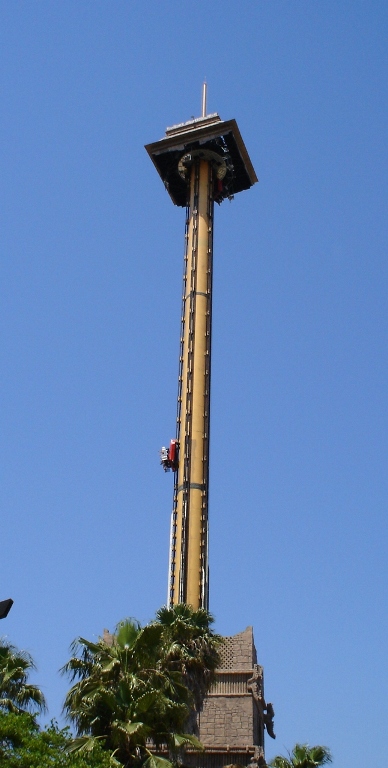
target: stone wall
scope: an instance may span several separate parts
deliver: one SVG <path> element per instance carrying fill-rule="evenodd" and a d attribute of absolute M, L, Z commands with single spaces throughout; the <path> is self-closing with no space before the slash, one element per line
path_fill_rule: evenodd
<path fill-rule="evenodd" d="M 253 631 L 253 627 L 247 627 L 244 631 L 236 635 L 223 638 L 224 642 L 221 651 L 221 665 L 220 669 L 238 669 L 251 670 L 257 662 L 257 658 L 256 649 L 254 644 Z"/>
<path fill-rule="evenodd" d="M 221 667 L 217 670 L 215 683 L 206 699 L 198 720 L 199 737 L 205 748 L 237 750 L 247 750 L 251 754 L 255 747 L 262 749 L 264 745 L 263 698 L 263 670 L 258 665 L 252 627 L 248 627 L 245 631 L 234 636 L 224 638 L 224 642 L 221 652 Z"/>
<path fill-rule="evenodd" d="M 199 737 L 204 747 L 210 746 L 215 747 L 244 748 L 249 747 L 258 741 L 254 733 L 253 706 L 251 694 L 237 696 L 228 694 L 208 697 L 200 717 L 199 732 Z"/>

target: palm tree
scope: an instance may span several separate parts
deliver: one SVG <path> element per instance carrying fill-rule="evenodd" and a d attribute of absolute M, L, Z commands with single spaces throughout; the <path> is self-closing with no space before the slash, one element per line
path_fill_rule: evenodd
<path fill-rule="evenodd" d="M 29 653 L 18 649 L 3 638 L 0 638 L 0 709 L 15 713 L 19 713 L 28 711 L 37 713 L 37 712 L 46 710 L 46 704 L 44 696 L 41 690 L 35 685 L 28 683 L 28 677 L 31 671 L 36 669 L 34 662 Z"/>
<path fill-rule="evenodd" d="M 288 758 L 281 756 L 276 756 L 269 764 L 270 768 L 315 768 L 326 764 L 332 762 L 332 757 L 330 751 L 327 747 L 317 745 L 312 747 L 307 744 L 301 744 L 297 743 L 289 754 Z"/>
<path fill-rule="evenodd" d="M 219 652 L 223 639 L 211 629 L 214 619 L 210 613 L 202 608 L 195 610 L 190 606 L 182 603 L 169 608 L 163 607 L 157 612 L 155 624 L 162 626 L 161 647 L 161 665 L 167 670 L 180 672 L 187 687 L 192 693 L 195 710 L 200 712 L 205 697 L 210 689 L 215 677 L 215 671 L 220 664 L 220 656 Z"/>
<path fill-rule="evenodd" d="M 98 739 L 103 739 L 106 748 L 112 752 L 121 765 L 130 765 L 144 763 L 148 757 L 151 765 L 161 761 L 150 752 L 149 743 L 155 746 L 166 745 L 171 749 L 179 748 L 186 742 L 195 743 L 192 738 L 182 733 L 190 708 L 190 694 L 179 671 L 163 669 L 160 656 L 162 625 L 150 624 L 142 628 L 134 619 L 119 623 L 110 645 L 100 638 L 95 644 L 79 637 L 72 645 L 73 656 L 61 670 L 76 681 L 66 696 L 64 710 L 69 720 L 75 724 L 78 736 L 72 746 L 73 750 L 88 748 Z"/>

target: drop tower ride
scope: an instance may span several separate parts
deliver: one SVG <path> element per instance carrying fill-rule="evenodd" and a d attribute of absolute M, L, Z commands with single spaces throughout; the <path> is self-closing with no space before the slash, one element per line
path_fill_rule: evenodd
<path fill-rule="evenodd" d="M 181 322 L 176 434 L 169 447 L 161 450 L 161 462 L 165 470 L 174 470 L 174 491 L 171 527 L 168 589 L 168 606 L 186 602 L 195 609 L 209 607 L 208 547 L 209 459 L 212 303 L 214 204 L 250 188 L 258 180 L 235 120 L 222 121 L 218 114 L 206 115 L 206 85 L 203 87 L 202 116 L 167 129 L 164 138 L 146 148 L 174 204 L 186 208 L 185 246 Z M 223 768 L 232 764 L 249 768 L 265 768 L 264 732 L 275 738 L 273 730 L 273 706 L 264 699 L 264 670 L 258 663 L 252 628 L 248 626 L 245 631 L 225 639 L 221 648 L 221 664 L 215 675 L 215 681 L 197 717 L 197 732 L 205 751 L 189 750 L 185 752 L 185 764 L 190 768 Z"/>
<path fill-rule="evenodd" d="M 202 116 L 166 129 L 166 136 L 159 141 L 145 146 L 174 204 L 186 208 L 185 244 L 177 405 L 176 434 L 168 449 L 162 449 L 161 461 L 165 469 L 174 471 L 174 491 L 170 541 L 168 604 L 187 603 L 195 609 L 209 606 L 208 531 L 210 404 L 214 204 L 250 188 L 258 180 L 235 120 L 222 121 L 218 114 L 206 115 L 206 84 L 203 85 Z"/>

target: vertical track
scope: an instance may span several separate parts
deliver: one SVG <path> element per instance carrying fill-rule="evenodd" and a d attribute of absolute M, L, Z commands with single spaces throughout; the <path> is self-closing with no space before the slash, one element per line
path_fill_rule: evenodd
<path fill-rule="evenodd" d="M 180 444 L 180 469 L 175 474 L 173 507 L 171 521 L 168 603 L 172 605 L 181 602 L 190 602 L 195 607 L 208 607 L 208 521 L 209 465 L 210 387 L 213 223 L 212 164 L 196 159 L 191 168 L 190 199 L 186 214 L 185 246 L 182 303 L 177 409 L 177 438 Z"/>
<path fill-rule="evenodd" d="M 179 356 L 178 379 L 177 412 L 176 419 L 176 439 L 180 440 L 181 424 L 182 396 L 183 374 L 184 348 L 185 323 L 187 280 L 188 251 L 189 245 L 190 205 L 189 199 L 186 209 L 184 253 L 182 296 L 180 337 Z M 178 472 L 174 472 L 174 479 L 173 506 L 171 517 L 168 581 L 167 606 L 171 607 L 174 603 L 174 599 L 176 576 L 176 555 L 177 533 L 177 514 L 178 492 Z"/>
<path fill-rule="evenodd" d="M 192 441 L 192 410 L 194 367 L 195 333 L 196 299 L 197 269 L 198 241 L 199 164 L 198 160 L 194 165 L 192 171 L 189 228 L 189 243 L 191 239 L 190 274 L 186 277 L 186 299 L 189 303 L 187 337 L 184 329 L 184 338 L 186 342 L 183 357 L 186 353 L 186 381 L 181 383 L 186 389 L 185 406 L 185 413 L 181 415 L 180 433 L 181 457 L 184 467 L 182 488 L 181 543 L 179 575 L 179 603 L 186 602 L 187 598 L 188 536 L 188 528 L 190 512 L 190 488 Z"/>
<path fill-rule="evenodd" d="M 203 460 L 204 466 L 203 470 L 204 484 L 202 495 L 202 562 L 201 585 L 201 599 L 202 607 L 209 610 L 209 567 L 208 544 L 209 539 L 208 522 L 209 492 L 209 469 L 210 459 L 209 455 L 210 443 L 210 400 L 211 366 L 212 310 L 213 264 L 213 230 L 214 210 L 213 187 L 213 168 L 209 166 L 208 213 L 208 249 L 207 272 L 207 297 L 206 320 L 206 351 L 204 393 L 205 391 Z"/>

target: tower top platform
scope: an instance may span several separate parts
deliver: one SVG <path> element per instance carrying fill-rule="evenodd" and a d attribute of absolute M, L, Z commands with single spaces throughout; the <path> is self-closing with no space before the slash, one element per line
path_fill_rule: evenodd
<path fill-rule="evenodd" d="M 191 152 L 197 156 L 214 161 L 217 167 L 223 166 L 222 177 L 223 193 L 220 199 L 230 197 L 239 192 L 250 188 L 258 180 L 238 127 L 236 120 L 222 121 L 219 114 L 215 113 L 167 128 L 165 136 L 160 141 L 149 144 L 145 147 L 155 166 L 174 204 L 180 206 L 186 206 L 188 185 L 184 174 L 185 162 L 189 162 Z"/>

